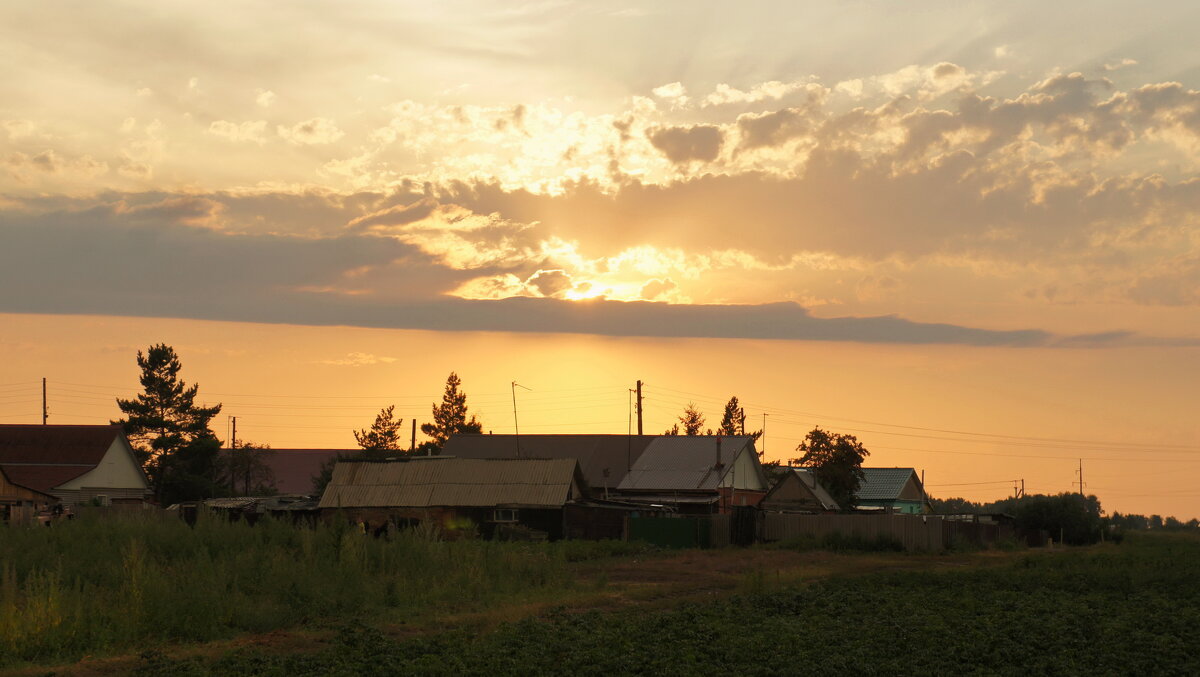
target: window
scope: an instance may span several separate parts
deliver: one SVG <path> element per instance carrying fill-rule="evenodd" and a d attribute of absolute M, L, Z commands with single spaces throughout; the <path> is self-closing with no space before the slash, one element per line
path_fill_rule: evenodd
<path fill-rule="evenodd" d="M 517 522 L 517 509 L 498 509 L 494 509 L 492 521 L 495 522 Z"/>

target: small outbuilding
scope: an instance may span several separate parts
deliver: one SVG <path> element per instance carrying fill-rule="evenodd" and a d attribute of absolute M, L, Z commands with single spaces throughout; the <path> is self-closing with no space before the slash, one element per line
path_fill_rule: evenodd
<path fill-rule="evenodd" d="M 560 539 L 567 531 L 565 506 L 578 504 L 586 498 L 586 485 L 575 459 L 465 459 L 433 456 L 384 461 L 360 460 L 338 462 L 318 505 L 324 519 L 348 519 L 377 534 L 395 528 L 432 527 L 449 536 L 477 533 L 484 538 Z"/>
<path fill-rule="evenodd" d="M 789 468 L 787 473 L 781 476 L 759 504 L 762 509 L 769 512 L 818 514 L 838 512 L 840 507 L 809 468 Z"/>

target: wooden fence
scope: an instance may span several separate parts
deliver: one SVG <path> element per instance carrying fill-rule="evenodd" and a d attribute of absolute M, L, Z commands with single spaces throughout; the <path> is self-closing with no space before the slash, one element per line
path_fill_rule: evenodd
<path fill-rule="evenodd" d="M 821 540 L 831 537 L 854 538 L 870 541 L 892 540 L 900 544 L 908 551 L 937 551 L 945 548 L 943 520 L 940 516 L 895 514 L 871 515 L 852 514 L 848 515 L 813 515 L 764 513 L 761 534 L 762 541 L 784 541 L 793 539 L 810 538 Z"/>

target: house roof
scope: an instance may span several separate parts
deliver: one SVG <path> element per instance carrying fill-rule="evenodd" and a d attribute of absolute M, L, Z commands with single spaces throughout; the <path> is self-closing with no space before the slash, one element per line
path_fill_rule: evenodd
<path fill-rule="evenodd" d="M 358 453 L 362 449 L 270 449 L 263 456 L 263 461 L 272 472 L 274 488 L 282 494 L 311 494 L 313 490 L 313 478 L 320 470 L 322 464 L 340 454 L 347 455 Z M 229 450 L 222 450 L 221 454 L 227 454 Z"/>
<path fill-rule="evenodd" d="M 810 490 L 813 495 L 821 504 L 826 510 L 839 510 L 840 506 L 832 497 L 810 469 L 806 468 L 792 468 L 793 472 L 802 483 Z"/>
<path fill-rule="evenodd" d="M 569 500 L 571 491 L 580 478 L 578 463 L 573 459 L 473 459 L 432 457 L 397 461 L 339 461 L 319 504 L 320 508 L 359 507 L 478 507 L 507 506 L 559 508 Z"/>
<path fill-rule="evenodd" d="M 102 460 L 116 438 L 125 438 L 120 425 L 10 425 L 0 425 L 0 465 L 11 482 L 39 492 L 45 493 L 94 469 Z"/>
<path fill-rule="evenodd" d="M 443 455 L 476 459 L 524 458 L 531 459 L 577 459 L 587 485 L 597 489 L 605 487 L 615 488 L 623 481 L 632 463 L 636 462 L 651 443 L 660 437 L 647 435 L 547 435 L 455 435 L 448 440 L 442 451 Z"/>
<path fill-rule="evenodd" d="M 0 474 L 9 484 L 27 489 L 50 499 L 58 500 L 56 497 L 36 487 L 39 483 L 36 477 L 23 476 L 20 471 L 24 466 L 9 466 L 19 471 L 14 473 L 6 470 L 5 466 L 0 465 Z M 20 480 L 14 479 L 13 475 L 16 475 Z"/>
<path fill-rule="evenodd" d="M 915 470 L 911 468 L 871 468 L 863 467 L 863 477 L 859 489 L 856 493 L 857 500 L 895 500 L 899 498 L 909 479 L 915 475 Z"/>
<path fill-rule="evenodd" d="M 116 436 L 123 434 L 120 425 L 38 425 L 6 424 L 0 426 L 0 464 L 14 464 L 85 465 L 93 467 L 100 463 Z"/>
<path fill-rule="evenodd" d="M 721 479 L 732 467 L 737 457 L 754 439 L 749 436 L 656 436 L 635 462 L 632 468 L 616 488 L 623 491 L 634 490 L 660 491 L 715 490 L 720 484 Z"/>

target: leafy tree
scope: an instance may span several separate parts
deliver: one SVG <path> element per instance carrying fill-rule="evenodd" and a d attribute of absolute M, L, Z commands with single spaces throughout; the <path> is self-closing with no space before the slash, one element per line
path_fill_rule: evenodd
<path fill-rule="evenodd" d="M 222 484 L 228 485 L 231 495 L 238 495 L 237 485 L 241 484 L 241 496 L 260 495 L 270 495 L 276 493 L 274 486 L 275 479 L 273 471 L 268 462 L 269 457 L 275 453 L 268 446 L 245 442 L 229 450 L 225 455 L 221 470 Z"/>
<path fill-rule="evenodd" d="M 668 436 L 677 436 L 680 434 L 679 423 L 675 423 L 671 428 L 664 431 L 663 435 Z"/>
<path fill-rule="evenodd" d="M 421 431 L 431 437 L 439 452 L 451 435 L 458 434 L 480 434 L 483 427 L 473 414 L 468 420 L 467 415 L 466 394 L 459 390 L 461 381 L 455 372 L 451 372 L 447 380 L 441 404 L 432 406 L 433 422 L 422 424 Z"/>
<path fill-rule="evenodd" d="M 802 457 L 792 460 L 794 464 L 810 468 L 835 501 L 846 510 L 852 509 L 857 503 L 856 495 L 864 475 L 860 466 L 869 453 L 853 435 L 834 434 L 817 427 L 807 434 L 803 442 L 796 449 L 803 453 Z"/>
<path fill-rule="evenodd" d="M 365 450 L 399 450 L 403 448 L 401 424 L 403 419 L 393 418 L 394 404 L 380 411 L 370 429 L 364 429 L 353 432 L 354 436 L 358 445 Z"/>
<path fill-rule="evenodd" d="M 206 407 L 195 405 L 198 385 L 189 386 L 179 378 L 180 362 L 172 347 L 164 344 L 150 346 L 146 354 L 138 351 L 137 360 L 143 392 L 133 399 L 117 399 L 117 404 L 126 417 L 112 423 L 122 425 L 151 480 L 160 503 L 202 498 L 213 495 L 216 465 L 220 443 L 209 426 L 212 418 L 220 412 L 221 405 Z"/>

